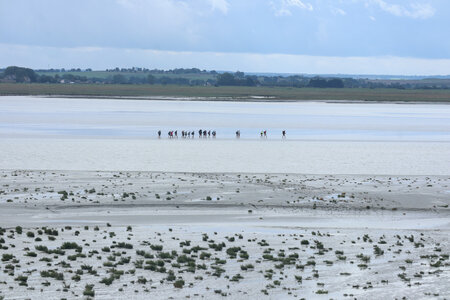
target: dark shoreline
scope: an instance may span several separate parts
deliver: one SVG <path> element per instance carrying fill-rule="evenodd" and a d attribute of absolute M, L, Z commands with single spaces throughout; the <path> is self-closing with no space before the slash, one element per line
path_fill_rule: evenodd
<path fill-rule="evenodd" d="M 110 84 L 106 85 L 86 84 L 32 84 L 0 83 L 0 96 L 26 96 L 72 98 L 153 100 L 200 101 L 231 101 L 254 102 L 287 102 L 310 101 L 320 101 L 346 103 L 450 103 L 450 90 L 412 90 L 388 89 L 339 88 L 305 88 L 277 87 L 271 88 L 267 87 L 201 86 L 157 85 L 116 85 Z"/>
<path fill-rule="evenodd" d="M 283 99 L 268 97 L 256 97 L 252 96 L 244 97 L 186 97 L 173 96 L 171 97 L 165 96 L 143 96 L 139 97 L 127 96 L 94 96 L 86 95 L 88 96 L 80 95 L 26 95 L 29 96 L 33 96 L 43 98 L 53 98 L 76 99 L 87 99 L 110 100 L 132 100 L 155 101 L 191 101 L 206 102 L 210 101 L 225 102 L 233 102 L 276 103 L 286 103 L 309 102 L 335 103 L 342 104 L 375 104 L 380 103 L 403 104 L 450 104 L 450 99 L 447 101 L 437 101 L 429 102 L 417 100 L 361 100 L 352 100 L 320 99 Z"/>

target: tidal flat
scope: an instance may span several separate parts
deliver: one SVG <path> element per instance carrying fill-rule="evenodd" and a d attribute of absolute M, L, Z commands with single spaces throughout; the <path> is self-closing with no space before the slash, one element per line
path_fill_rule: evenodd
<path fill-rule="evenodd" d="M 37 97 L 2 97 L 0 110 L 0 299 L 124 299 L 243 299 L 381 299 L 448 299 L 450 287 L 450 172 L 450 106 L 439 104 L 293 103 L 179 101 L 41 98 Z M 167 138 L 167 130 L 196 130 L 201 129 L 217 130 L 217 138 Z M 268 138 L 260 138 L 260 130 L 268 130 Z M 233 136 L 238 128 L 243 133 L 239 140 Z M 287 130 L 287 139 L 281 139 L 281 130 Z M 165 134 L 158 140 L 157 130 Z"/>
<path fill-rule="evenodd" d="M 79 298 L 118 299 L 129 296 L 134 299 L 159 298 L 173 298 L 238 299 L 244 297 L 279 298 L 370 299 L 382 297 L 397 298 L 448 298 L 449 266 L 450 197 L 449 176 L 418 176 L 308 175 L 289 174 L 125 172 L 51 171 L 5 171 L 0 172 L 2 180 L 0 195 L 0 235 L 1 250 L 0 296 L 6 299 L 27 298 Z"/>

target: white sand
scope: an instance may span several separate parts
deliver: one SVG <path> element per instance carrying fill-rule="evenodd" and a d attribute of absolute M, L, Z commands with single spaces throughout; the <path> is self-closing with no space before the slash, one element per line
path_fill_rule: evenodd
<path fill-rule="evenodd" d="M 143 171 L 194 172 L 240 172 L 273 173 L 325 174 L 422 175 L 450 175 L 450 143 L 414 142 L 355 142 L 333 141 L 291 141 L 211 140 L 205 141 L 177 140 L 83 139 L 24 139 L 5 138 L 0 140 L 0 165 L 2 169 L 65 170 L 110 170 Z"/>

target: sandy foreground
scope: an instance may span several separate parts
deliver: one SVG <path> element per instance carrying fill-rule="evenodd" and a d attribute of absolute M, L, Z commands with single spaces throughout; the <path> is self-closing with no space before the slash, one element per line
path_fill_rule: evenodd
<path fill-rule="evenodd" d="M 93 297 L 100 299 L 179 299 L 183 298 L 226 299 L 258 298 L 279 299 L 301 298 L 366 299 L 394 298 L 421 299 L 431 298 L 446 299 L 450 297 L 449 237 L 450 227 L 450 176 L 313 175 L 246 173 L 193 173 L 102 171 L 23 171 L 5 170 L 0 172 L 1 179 L 0 196 L 0 298 L 9 299 L 79 299 Z"/>

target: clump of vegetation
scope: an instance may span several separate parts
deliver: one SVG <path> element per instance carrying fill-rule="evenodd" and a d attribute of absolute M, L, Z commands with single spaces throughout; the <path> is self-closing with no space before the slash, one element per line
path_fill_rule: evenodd
<path fill-rule="evenodd" d="M 374 250 L 374 254 L 378 256 L 382 255 L 384 254 L 384 250 L 383 250 L 377 245 L 375 245 L 373 246 Z"/>
<path fill-rule="evenodd" d="M 163 246 L 161 245 L 150 245 L 150 248 L 155 251 L 161 251 L 163 250 Z"/>
<path fill-rule="evenodd" d="M 367 269 L 368 267 L 368 265 L 366 264 L 358 264 L 358 267 L 361 269 Z"/>
<path fill-rule="evenodd" d="M 57 280 L 64 280 L 64 276 L 63 273 L 58 273 L 57 271 L 53 270 L 49 270 L 45 271 L 45 270 L 40 272 L 41 277 L 48 278 L 53 278 Z"/>
<path fill-rule="evenodd" d="M 50 236 L 58 236 L 59 234 L 57 230 L 53 229 L 49 229 L 45 228 L 44 231 L 44 233 Z"/>
<path fill-rule="evenodd" d="M 65 253 L 66 252 L 58 248 L 56 249 L 50 250 L 52 249 L 48 249 L 48 247 L 43 245 L 36 245 L 35 248 L 38 251 L 44 252 L 48 254 L 51 254 L 64 255 Z"/>
<path fill-rule="evenodd" d="M 128 243 L 121 242 L 119 243 L 114 247 L 118 248 L 129 249 L 133 249 L 133 245 Z"/>
<path fill-rule="evenodd" d="M 2 255 L 2 259 L 0 259 L 4 262 L 12 260 L 14 257 L 14 255 L 10 254 L 5 254 L 7 253 L 3 254 Z"/>
<path fill-rule="evenodd" d="M 61 196 L 60 200 L 64 201 L 65 200 L 68 198 L 68 194 L 67 191 L 60 191 L 57 193 L 61 195 Z"/>
<path fill-rule="evenodd" d="M 83 292 L 83 295 L 86 296 L 94 297 L 95 295 L 95 291 L 93 290 L 94 286 L 94 285 L 87 284 L 86 283 L 85 288 Z"/>
<path fill-rule="evenodd" d="M 15 231 L 17 232 L 15 233 L 22 234 L 23 230 L 21 226 L 16 226 Z"/>
<path fill-rule="evenodd" d="M 401 279 L 406 282 L 410 282 L 410 278 L 407 277 L 406 273 L 401 273 L 396 275 Z"/>
<path fill-rule="evenodd" d="M 241 251 L 241 247 L 231 247 L 227 249 L 226 252 L 230 257 L 231 258 L 236 258 L 238 252 Z"/>
<path fill-rule="evenodd" d="M 108 276 L 110 277 L 105 277 L 99 282 L 102 283 L 108 286 L 112 284 L 115 279 L 115 276 L 113 275 Z"/>
<path fill-rule="evenodd" d="M 237 282 L 241 279 L 243 279 L 243 278 L 239 273 L 235 275 L 230 279 L 230 281 Z"/>
<path fill-rule="evenodd" d="M 219 277 L 222 276 L 220 275 L 226 271 L 218 266 L 211 266 L 211 268 L 215 271 L 211 274 L 214 276 Z"/>
<path fill-rule="evenodd" d="M 19 285 L 23 286 L 27 286 L 28 284 L 27 285 L 28 276 L 25 276 L 21 275 L 17 277 L 14 280 L 19 282 Z"/>
<path fill-rule="evenodd" d="M 361 254 L 356 255 L 357 259 L 358 258 L 362 261 L 366 263 L 368 263 L 370 260 L 371 259 L 370 256 L 366 256 L 361 253 Z"/>
<path fill-rule="evenodd" d="M 430 266 L 433 267 L 437 268 L 441 266 L 442 262 L 439 260 L 434 263 L 430 263 Z"/>
<path fill-rule="evenodd" d="M 176 281 L 173 283 L 173 284 L 175 288 L 183 288 L 184 284 L 185 286 L 185 281 L 181 279 Z"/>
<path fill-rule="evenodd" d="M 37 254 L 35 252 L 29 251 L 31 252 L 28 252 L 24 255 L 26 256 L 33 257 L 37 257 Z"/>
<path fill-rule="evenodd" d="M 166 279 L 168 281 L 173 281 L 177 278 L 176 277 L 173 271 L 171 269 L 168 273 L 168 275 Z"/>
<path fill-rule="evenodd" d="M 80 275 L 78 274 L 75 275 L 70 278 L 76 282 L 79 282 L 81 279 Z"/>
<path fill-rule="evenodd" d="M 146 284 L 147 283 L 147 279 L 143 277 L 139 277 L 137 281 L 139 284 Z"/>
<path fill-rule="evenodd" d="M 241 270 L 245 271 L 249 269 L 254 269 L 254 265 L 250 264 L 245 264 L 247 265 L 242 265 L 240 266 Z"/>
<path fill-rule="evenodd" d="M 74 249 L 78 252 L 80 252 L 82 251 L 82 247 L 80 246 L 75 242 L 64 242 L 60 248 L 65 250 L 69 250 Z"/>
<path fill-rule="evenodd" d="M 199 258 L 203 260 L 207 259 L 211 257 L 211 253 L 205 252 L 201 252 L 200 256 Z"/>
<path fill-rule="evenodd" d="M 222 243 L 217 244 L 215 243 L 208 244 L 210 245 L 208 246 L 216 251 L 222 251 L 223 248 L 226 247 L 226 244 L 222 242 Z"/>

